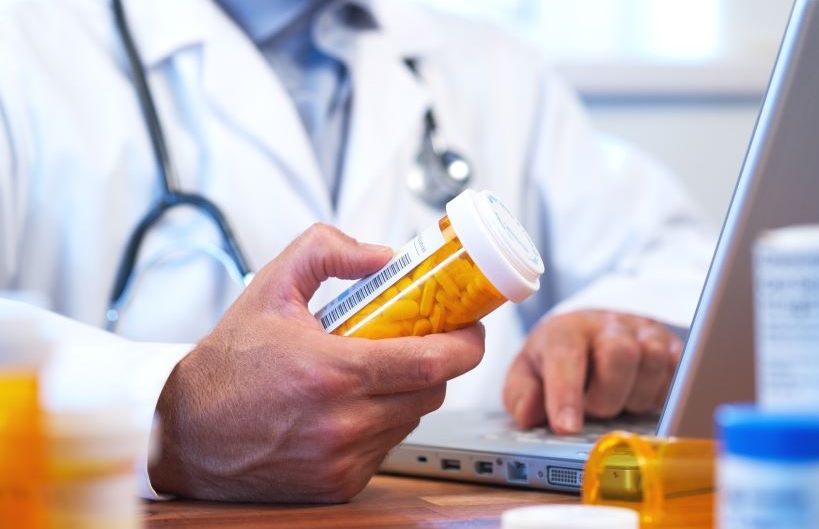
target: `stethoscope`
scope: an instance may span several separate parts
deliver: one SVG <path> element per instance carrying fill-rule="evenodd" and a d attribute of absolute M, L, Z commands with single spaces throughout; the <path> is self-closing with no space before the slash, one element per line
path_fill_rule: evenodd
<path fill-rule="evenodd" d="M 411 172 L 407 180 L 408 187 L 428 205 L 438 209 L 443 209 L 447 202 L 465 190 L 472 177 L 472 170 L 470 165 L 462 155 L 446 147 L 438 128 L 432 108 L 426 111 L 424 118 L 424 130 L 421 142 L 421 148 L 417 156 L 416 170 Z M 405 59 L 404 64 L 420 81 L 421 77 L 416 61 L 412 59 Z"/>
<path fill-rule="evenodd" d="M 117 270 L 106 313 L 106 329 L 114 331 L 129 297 L 129 292 L 133 285 L 135 268 L 140 248 L 146 235 L 167 212 L 179 206 L 189 206 L 201 212 L 212 221 L 219 232 L 224 252 L 228 255 L 227 263 L 245 286 L 251 281 L 254 275 L 230 225 L 218 206 L 200 194 L 183 192 L 179 187 L 178 175 L 172 161 L 153 97 L 120 0 L 112 0 L 116 26 L 123 42 L 143 114 L 150 136 L 152 147 L 159 169 L 162 194 L 139 222 L 129 238 Z M 408 187 L 429 206 L 441 208 L 452 198 L 465 189 L 471 178 L 472 172 L 469 164 L 464 157 L 442 146 L 433 112 L 430 108 L 425 114 L 422 144 L 418 157 L 418 166 L 425 169 L 412 173 L 408 179 Z M 406 65 L 418 76 L 415 61 L 407 60 Z"/>

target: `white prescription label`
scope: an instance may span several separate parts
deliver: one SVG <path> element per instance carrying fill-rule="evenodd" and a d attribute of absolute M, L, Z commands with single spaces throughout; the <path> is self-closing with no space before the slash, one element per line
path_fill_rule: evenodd
<path fill-rule="evenodd" d="M 812 244 L 798 245 L 795 237 L 803 238 L 808 233 L 792 230 L 785 233 L 787 240 L 773 232 L 757 242 L 754 253 L 757 380 L 757 395 L 760 406 L 767 409 L 819 409 L 819 249 Z"/>
<path fill-rule="evenodd" d="M 380 270 L 359 280 L 316 313 L 315 317 L 319 320 L 326 332 L 331 332 L 340 326 L 349 316 L 354 314 L 395 283 L 403 276 L 403 272 L 414 268 L 446 243 L 437 224 L 425 230 L 396 252 L 395 256 Z"/>
<path fill-rule="evenodd" d="M 789 463 L 753 460 L 749 458 L 725 454 L 718 464 L 718 477 L 717 526 L 721 529 L 790 529 L 819 527 L 819 463 L 813 462 Z"/>

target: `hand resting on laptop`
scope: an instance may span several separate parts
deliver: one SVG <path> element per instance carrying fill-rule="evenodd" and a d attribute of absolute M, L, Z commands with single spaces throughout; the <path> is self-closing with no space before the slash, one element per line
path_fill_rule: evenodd
<path fill-rule="evenodd" d="M 523 347 L 508 371 L 503 392 L 504 405 L 521 427 L 528 428 L 547 423 L 557 433 L 577 433 L 582 428 L 584 415 L 601 418 L 611 418 L 622 412 L 643 413 L 661 406 L 669 387 L 683 347 L 682 340 L 661 323 L 644 317 L 606 311 L 585 310 L 566 313 L 545 318 L 531 331 Z"/>

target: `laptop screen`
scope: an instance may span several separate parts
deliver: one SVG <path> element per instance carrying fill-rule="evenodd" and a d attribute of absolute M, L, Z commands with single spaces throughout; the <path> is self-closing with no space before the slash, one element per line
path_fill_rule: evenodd
<path fill-rule="evenodd" d="M 752 246 L 763 230 L 796 224 L 819 222 L 819 4 L 819 0 L 797 0 L 794 4 L 760 112 L 692 325 L 682 358 L 659 425 L 658 434 L 691 437 L 709 437 L 713 435 L 713 410 L 722 402 L 754 401 L 755 392 L 752 272 Z"/>

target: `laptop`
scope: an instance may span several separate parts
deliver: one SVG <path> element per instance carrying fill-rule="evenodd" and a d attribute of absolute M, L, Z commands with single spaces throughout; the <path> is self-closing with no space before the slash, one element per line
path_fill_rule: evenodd
<path fill-rule="evenodd" d="M 461 411 L 438 411 L 425 416 L 416 430 L 391 452 L 382 465 L 381 472 L 578 493 L 581 489 L 585 460 L 599 435 L 614 428 L 659 436 L 713 437 L 713 412 L 720 403 L 753 401 L 755 393 L 751 248 L 756 237 L 764 230 L 794 224 L 819 222 L 819 0 L 795 0 L 763 102 L 679 364 L 662 412 L 647 424 L 638 417 L 626 422 L 590 422 L 581 436 L 556 436 L 545 429 L 517 430 L 511 418 L 503 412 Z"/>

